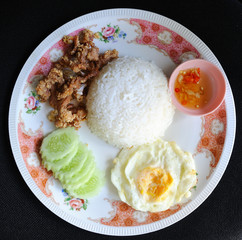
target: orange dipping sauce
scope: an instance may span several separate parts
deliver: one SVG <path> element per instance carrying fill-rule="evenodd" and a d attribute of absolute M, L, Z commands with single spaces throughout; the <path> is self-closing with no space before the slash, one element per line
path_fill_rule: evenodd
<path fill-rule="evenodd" d="M 178 101 L 185 107 L 192 109 L 197 109 L 203 107 L 208 103 L 212 96 L 212 90 L 210 85 L 210 81 L 207 75 L 199 70 L 201 69 L 199 68 L 190 68 L 192 69 L 181 70 L 178 75 L 175 82 L 174 87 L 175 95 Z"/>

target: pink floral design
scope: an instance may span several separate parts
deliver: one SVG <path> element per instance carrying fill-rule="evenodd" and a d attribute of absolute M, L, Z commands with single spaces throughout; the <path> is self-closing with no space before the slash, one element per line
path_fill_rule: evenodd
<path fill-rule="evenodd" d="M 26 98 L 23 100 L 27 103 L 25 103 L 25 108 L 27 108 L 27 109 L 26 113 L 31 114 L 31 113 L 36 114 L 41 108 L 40 103 L 38 99 L 38 97 L 36 93 L 37 92 L 32 91 L 28 94 L 28 98 Z"/>
<path fill-rule="evenodd" d="M 111 36 L 115 33 L 115 29 L 112 27 L 105 27 L 103 31 L 103 36 L 107 37 Z"/>
<path fill-rule="evenodd" d="M 36 102 L 35 98 L 32 96 L 31 96 L 27 98 L 26 104 L 27 108 L 28 108 L 32 110 L 34 110 L 35 106 L 35 102 Z"/>
<path fill-rule="evenodd" d="M 102 28 L 100 32 L 98 32 L 95 34 L 95 38 L 99 39 L 99 40 L 104 42 L 106 43 L 113 42 L 117 42 L 117 39 L 125 39 L 127 35 L 124 31 L 121 31 L 120 27 L 117 25 L 113 25 L 113 27 L 112 28 L 111 24 L 106 25 L 108 26 Z"/>
<path fill-rule="evenodd" d="M 80 199 L 73 198 L 75 199 L 71 199 L 69 202 L 70 205 L 73 209 L 77 210 L 75 209 L 81 208 L 82 204 L 83 206 L 84 200 Z"/>
<path fill-rule="evenodd" d="M 64 202 L 65 205 L 70 206 L 70 210 L 80 211 L 82 209 L 86 210 L 87 208 L 88 201 L 87 199 L 83 200 L 85 199 L 75 198 L 71 198 L 65 190 L 66 189 L 62 189 L 62 192 L 65 197 Z"/>

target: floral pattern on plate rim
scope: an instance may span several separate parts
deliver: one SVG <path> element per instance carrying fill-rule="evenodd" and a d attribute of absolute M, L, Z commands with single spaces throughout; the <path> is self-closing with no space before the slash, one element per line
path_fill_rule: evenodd
<path fill-rule="evenodd" d="M 226 110 L 225 103 L 224 101 L 221 105 L 215 112 L 204 117 L 203 126 L 203 132 L 201 136 L 201 140 L 199 142 L 197 146 L 197 152 L 193 155 L 195 156 L 199 153 L 205 152 L 206 154 L 210 155 L 212 159 L 210 162 L 210 171 L 207 177 L 206 176 L 207 180 L 211 175 L 216 167 L 218 163 L 223 150 L 224 142 L 225 141 L 227 124 L 226 117 Z"/>
<path fill-rule="evenodd" d="M 26 131 L 25 126 L 25 125 L 22 118 L 21 117 L 21 112 L 19 113 L 18 134 L 18 139 L 21 153 L 26 166 L 28 171 L 38 187 L 47 197 L 49 197 L 53 194 L 46 189 L 46 184 L 48 180 L 52 175 L 52 173 L 47 171 L 41 164 L 40 160 L 39 151 L 42 141 L 43 137 L 43 133 L 42 126 L 37 130 L 34 132 L 31 130 Z M 34 159 L 33 157 L 34 154 Z"/>
<path fill-rule="evenodd" d="M 111 24 L 107 24 L 107 26 L 102 28 L 101 31 L 95 33 L 95 38 L 106 43 L 113 42 L 117 42 L 119 38 L 120 39 L 125 39 L 127 35 L 124 31 L 122 31 L 118 25 L 114 25 L 112 26 Z"/>
<path fill-rule="evenodd" d="M 62 189 L 62 192 L 64 196 L 65 197 L 64 202 L 65 205 L 70 206 L 69 210 L 81 211 L 79 210 L 83 209 L 85 210 L 87 209 L 88 201 L 87 199 L 73 198 L 72 199 L 64 189 Z"/>
<path fill-rule="evenodd" d="M 185 203 L 181 204 L 178 204 L 165 211 L 153 213 L 151 212 L 143 212 L 135 210 L 125 203 L 121 201 L 115 200 L 110 200 L 106 198 L 105 200 L 109 202 L 112 207 L 112 211 L 108 214 L 110 214 L 110 218 L 104 218 L 106 217 L 96 219 L 88 218 L 89 220 L 102 224 L 110 226 L 122 227 L 133 226 L 137 226 L 152 223 L 168 217 L 174 214 L 179 211 L 179 210 L 190 202 L 190 200 Z"/>
<path fill-rule="evenodd" d="M 31 114 L 36 114 L 41 108 L 37 93 L 34 91 L 30 91 L 30 93 L 29 93 L 27 98 L 24 99 L 25 103 L 25 108 L 27 108 L 27 109 L 26 113 Z"/>
<path fill-rule="evenodd" d="M 167 28 L 157 24 L 143 20 L 137 19 L 126 19 L 130 24 L 138 26 L 138 36 L 132 42 L 136 44 L 148 45 L 167 55 L 177 64 L 192 58 L 199 58 L 200 54 L 192 45 L 179 35 Z M 34 163 L 33 154 L 38 159 L 39 147 L 43 138 L 43 132 L 41 128 L 34 132 L 25 130 L 23 119 L 21 117 L 21 110 L 19 114 L 18 131 L 18 138 L 23 159 L 28 170 L 31 176 L 39 188 L 47 197 L 51 197 L 51 193 L 46 187 L 47 180 L 52 176 L 52 172 L 47 172 L 45 168 L 38 161 Z M 219 109 L 210 115 L 203 117 L 203 132 L 195 154 L 202 152 L 205 150 L 213 157 L 210 163 L 210 171 L 207 180 L 216 167 L 222 152 L 225 138 L 226 128 L 226 113 L 225 102 Z M 105 225 L 116 226 L 131 226 L 147 224 L 147 218 L 152 222 L 165 218 L 175 213 L 181 209 L 183 205 L 178 205 L 164 212 L 144 216 L 127 205 L 125 207 L 121 201 L 113 200 L 115 201 L 108 200 L 116 210 L 116 214 L 109 218 L 101 218 L 98 220 L 93 220 Z M 38 75 L 40 76 L 47 75 L 51 67 L 53 59 L 56 61 L 62 54 L 65 50 L 65 46 L 61 39 L 49 49 L 40 59 L 34 67 L 28 77 L 23 92 L 33 83 L 33 79 Z M 78 211 L 84 206 L 85 200 L 74 199 L 72 203 L 68 196 L 64 202 L 72 207 L 69 209 Z M 77 34 L 83 29 L 79 29 L 69 35 Z M 146 221 L 141 221 L 141 219 L 146 219 Z M 123 211 L 124 207 L 127 210 Z"/>
<path fill-rule="evenodd" d="M 135 40 L 131 41 L 137 44 L 147 45 L 156 49 L 164 54 L 169 56 L 176 64 L 180 64 L 182 62 L 192 59 L 201 57 L 200 53 L 199 53 L 195 47 L 178 34 L 163 26 L 147 21 L 139 19 L 131 19 L 127 21 L 132 25 L 136 25 L 139 29 L 135 31 L 139 34 L 138 35 Z"/>

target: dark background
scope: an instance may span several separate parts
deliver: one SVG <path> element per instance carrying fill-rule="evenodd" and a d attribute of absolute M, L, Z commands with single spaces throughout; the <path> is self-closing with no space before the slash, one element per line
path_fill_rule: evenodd
<path fill-rule="evenodd" d="M 185 26 L 205 42 L 219 60 L 227 75 L 234 95 L 237 113 L 237 133 L 233 152 L 228 166 L 219 184 L 205 202 L 197 209 L 184 219 L 169 227 L 153 233 L 137 236 L 137 239 L 209 239 L 229 240 L 242 239 L 242 161 L 241 140 L 242 126 L 240 122 L 241 117 L 242 91 L 241 85 L 242 77 L 242 5 L 238 0 L 202 1 L 198 0 L 190 1 L 169 0 L 163 1 L 116 1 L 100 0 L 96 3 L 90 0 L 86 2 L 82 0 L 76 1 L 69 0 L 65 1 L 12 1 L 8 0 L 1 4 L 0 13 L 0 41 L 1 45 L 0 98 L 1 119 L 0 162 L 0 239 L 114 239 L 114 237 L 99 235 L 77 228 L 59 218 L 45 207 L 33 194 L 22 178 L 15 163 L 10 147 L 8 133 L 8 112 L 11 93 L 20 70 L 28 57 L 41 41 L 57 28 L 69 21 L 84 14 L 98 10 L 121 7 L 126 8 L 135 8 L 147 10 L 163 15 L 176 21 Z M 126 236 L 127 239 L 135 238 Z"/>

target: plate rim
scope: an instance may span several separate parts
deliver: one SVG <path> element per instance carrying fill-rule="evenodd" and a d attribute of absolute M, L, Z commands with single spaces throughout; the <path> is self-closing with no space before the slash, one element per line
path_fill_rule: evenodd
<path fill-rule="evenodd" d="M 160 230 L 173 224 L 181 220 L 190 214 L 206 200 L 218 184 L 226 169 L 230 159 L 234 145 L 236 128 L 236 116 L 234 99 L 228 79 L 221 65 L 216 57 L 204 42 L 191 31 L 179 23 L 160 14 L 144 10 L 132 8 L 113 8 L 93 12 L 80 16 L 62 25 L 47 36 L 34 50 L 25 62 L 18 76 L 13 89 L 11 97 L 8 118 L 9 116 L 8 127 L 11 147 L 16 164 L 25 182 L 40 202 L 52 212 L 62 219 L 82 229 L 101 234 L 117 236 L 124 236 L 139 235 Z M 225 101 L 227 113 L 229 108 L 231 114 L 227 114 L 227 121 L 226 136 L 222 153 L 218 164 L 203 190 L 189 203 L 176 213 L 162 220 L 145 225 L 129 227 L 116 227 L 93 223 L 87 223 L 68 214 L 62 210 L 43 194 L 35 183 L 27 169 L 21 154 L 19 146 L 17 129 L 18 115 L 17 111 L 18 107 L 17 101 L 19 97 L 19 90 L 24 82 L 24 76 L 28 73 L 27 66 L 35 62 L 34 57 L 38 53 L 46 51 L 49 47 L 51 42 L 63 36 L 63 32 L 75 27 L 81 25 L 98 18 L 111 17 L 118 17 L 120 16 L 130 18 L 137 18 L 160 24 L 183 36 L 188 34 L 187 41 L 194 45 L 194 40 L 197 44 L 196 48 L 201 47 L 207 54 L 206 59 L 218 66 L 225 76 L 227 88 Z"/>

